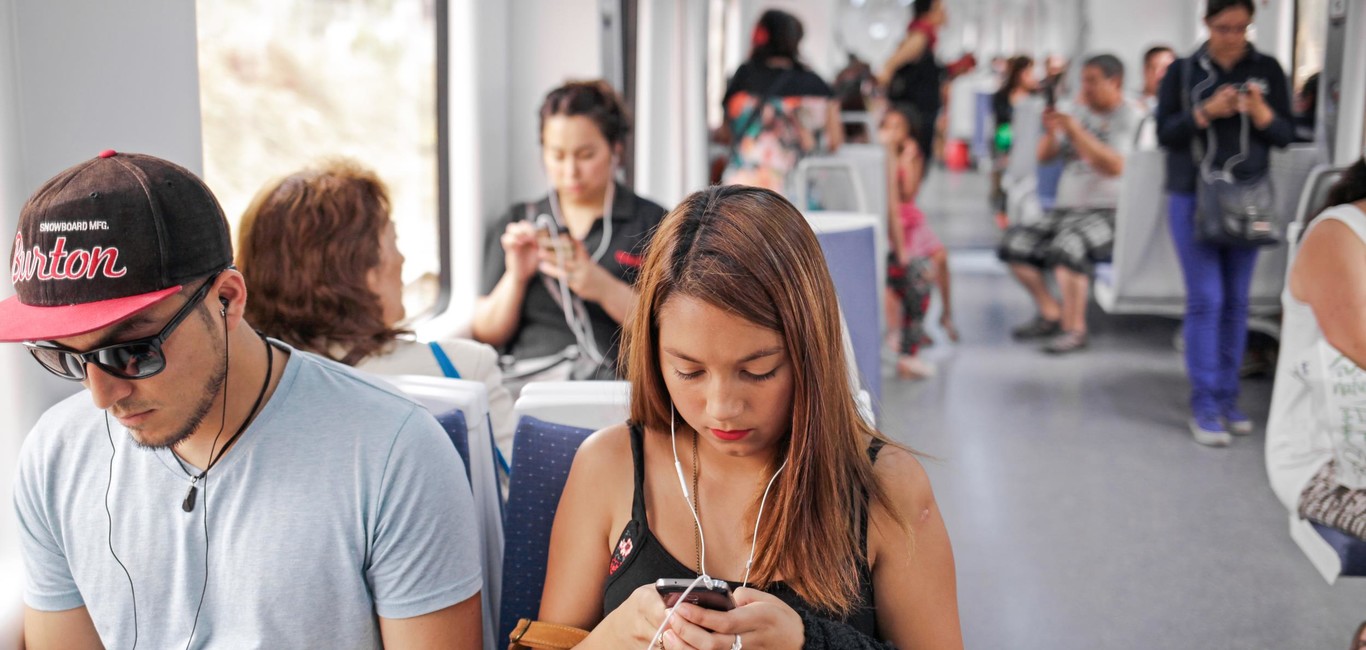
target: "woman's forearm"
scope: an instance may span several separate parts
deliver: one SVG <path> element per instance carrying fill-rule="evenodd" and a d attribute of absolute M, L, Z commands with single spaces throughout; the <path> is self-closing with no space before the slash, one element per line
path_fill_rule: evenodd
<path fill-rule="evenodd" d="M 614 276 L 612 276 L 605 286 L 603 294 L 597 303 L 616 323 L 623 324 L 634 307 L 636 297 L 632 287 Z"/>
<path fill-rule="evenodd" d="M 526 293 L 526 282 L 518 280 L 505 272 L 491 293 L 476 300 L 474 314 L 471 324 L 472 335 L 475 340 L 495 346 L 502 346 L 510 340 L 517 330 L 520 321 L 521 309 Z"/>

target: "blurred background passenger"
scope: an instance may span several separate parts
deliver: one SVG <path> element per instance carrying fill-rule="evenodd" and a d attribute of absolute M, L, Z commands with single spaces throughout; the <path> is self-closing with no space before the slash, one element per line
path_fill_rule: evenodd
<path fill-rule="evenodd" d="M 753 31 L 749 58 L 736 71 L 729 81 L 722 102 L 724 117 L 722 128 L 728 132 L 729 151 L 721 183 L 762 187 L 790 195 L 787 179 L 801 158 L 818 150 L 818 133 L 826 137 L 825 150 L 834 151 L 842 144 L 844 133 L 832 88 L 799 59 L 799 46 L 804 34 L 803 24 L 794 15 L 778 10 L 768 10 L 761 15 Z"/>
<path fill-rule="evenodd" d="M 1251 182 L 1268 176 L 1271 147 L 1284 147 L 1292 141 L 1290 102 L 1285 74 L 1276 59 L 1258 51 L 1246 38 L 1256 10 L 1252 0 L 1209 0 L 1204 18 L 1211 37 L 1189 57 L 1175 62 L 1161 87 L 1157 117 L 1158 139 L 1167 151 L 1166 161 L 1171 231 L 1183 273 L 1187 296 L 1184 330 L 1186 365 L 1191 384 L 1192 435 L 1199 444 L 1224 447 L 1231 442 L 1230 434 L 1249 435 L 1254 423 L 1239 409 L 1239 373 L 1246 344 L 1249 293 L 1258 251 L 1255 247 L 1213 244 L 1197 239 L 1196 190 L 1200 164 L 1195 157 L 1204 153 L 1204 164 L 1214 170 L 1224 169 L 1229 160 L 1239 156 L 1231 171 L 1238 181 Z M 1251 131 L 1243 148 L 1244 119 Z"/>
<path fill-rule="evenodd" d="M 935 50 L 938 39 L 938 31 L 948 20 L 943 0 L 915 0 L 913 7 L 913 19 L 907 29 L 907 34 L 884 65 L 878 81 L 886 90 L 888 102 L 894 105 L 908 105 L 913 111 L 918 147 L 926 161 L 922 168 L 922 176 L 927 172 L 933 156 L 933 147 L 939 114 L 943 104 L 943 86 L 945 71 L 937 60 Z"/>
<path fill-rule="evenodd" d="M 997 254 L 1035 302 L 1037 316 L 1012 331 L 1012 336 L 1020 341 L 1047 340 L 1043 350 L 1054 355 L 1080 351 L 1089 345 L 1087 309 L 1096 264 L 1111 261 L 1115 238 L 1115 221 L 1125 160 L 1132 148 L 1141 118 L 1139 109 L 1123 97 L 1123 65 L 1114 55 L 1102 54 L 1088 58 L 1082 67 L 1080 103 L 1062 110 L 1047 108 L 1042 115 L 1043 133 L 1036 151 L 1041 164 L 1060 159 L 1064 164 L 1053 208 L 1038 222 L 1016 224 L 1005 231 Z M 1050 271 L 1056 280 L 1059 296 L 1054 298 L 1044 273 Z"/>
<path fill-rule="evenodd" d="M 846 67 L 837 74 L 834 83 L 833 93 L 840 112 L 868 112 L 872 110 L 870 101 L 877 92 L 876 78 L 870 65 L 851 52 Z M 842 125 L 844 143 L 869 143 L 872 136 L 863 122 L 849 122 Z"/>
<path fill-rule="evenodd" d="M 1171 47 L 1164 45 L 1157 45 L 1148 49 L 1143 55 L 1143 85 L 1139 100 L 1146 113 L 1151 113 L 1157 108 L 1158 96 L 1162 80 L 1165 76 L 1170 66 L 1176 59 L 1175 52 Z"/>
<path fill-rule="evenodd" d="M 482 382 L 488 387 L 491 417 L 496 442 L 505 459 L 510 458 L 515 423 L 512 397 L 503 386 L 496 352 L 488 345 L 454 338 L 422 345 L 399 326 L 405 316 L 402 279 L 403 255 L 399 252 L 387 187 L 373 172 L 350 160 L 340 159 L 292 174 L 267 185 L 258 193 L 241 219 L 236 263 L 252 289 L 245 316 L 263 332 L 294 346 L 376 374 L 445 376 Z"/>
<path fill-rule="evenodd" d="M 1004 173 L 1008 163 L 1013 141 L 1013 129 L 1012 124 L 1015 106 L 1038 89 L 1038 81 L 1035 75 L 1035 67 L 1033 59 L 1027 56 L 1015 56 L 1008 60 L 1002 82 L 998 90 L 993 94 L 991 103 L 995 126 L 993 141 L 993 163 L 991 173 L 991 190 L 990 198 L 998 226 L 1003 227 L 1006 222 L 1006 195 L 1001 185 Z"/>
<path fill-rule="evenodd" d="M 1069 60 L 1063 55 L 1054 53 L 1046 56 L 1044 66 L 1044 75 L 1040 85 L 1044 89 L 1052 88 L 1057 99 L 1066 99 L 1068 96 L 1066 92 L 1066 74 L 1070 64 Z"/>
<path fill-rule="evenodd" d="M 931 286 L 937 283 L 940 289 L 943 306 L 940 323 L 952 341 L 958 341 L 958 332 L 953 323 L 947 249 L 931 228 L 926 216 L 915 201 L 922 184 L 924 157 L 918 147 L 913 117 L 908 106 L 893 106 L 886 114 L 881 122 L 880 136 L 887 149 L 889 165 L 889 254 L 887 269 L 889 346 L 897 353 L 897 375 L 903 379 L 922 379 L 935 375 L 935 368 L 917 353 L 927 337 L 923 322 L 929 307 Z"/>
<path fill-rule="evenodd" d="M 1352 534 L 1366 553 L 1366 485 L 1356 484 L 1366 477 L 1366 423 L 1352 417 L 1343 422 L 1341 404 L 1356 404 L 1337 385 L 1336 378 L 1359 379 L 1366 364 L 1366 326 L 1361 314 L 1366 313 L 1366 158 L 1349 167 L 1328 195 L 1328 207 L 1309 221 L 1292 265 L 1285 293 L 1281 348 L 1267 430 L 1266 465 L 1274 492 L 1288 509 L 1308 519 Z M 1355 458 L 1354 468 L 1342 467 L 1343 459 Z"/>
<path fill-rule="evenodd" d="M 480 291 L 472 324 L 474 338 L 501 349 L 505 376 L 514 391 L 530 380 L 579 379 L 616 379 L 617 334 L 634 301 L 633 286 L 650 235 L 666 209 L 637 195 L 614 178 L 632 123 L 620 98 L 606 81 L 570 82 L 548 93 L 539 111 L 543 166 L 551 190 L 540 201 L 514 204 L 503 217 L 487 228 Z"/>
<path fill-rule="evenodd" d="M 1317 103 L 1319 88 L 1319 73 L 1314 73 L 1307 78 L 1294 98 L 1294 138 L 1296 142 L 1313 142 L 1316 125 L 1317 114 Z"/>
<path fill-rule="evenodd" d="M 685 605 L 676 610 L 661 644 L 665 648 L 836 648 L 852 650 L 890 647 L 952 649 L 962 647 L 952 548 L 928 478 L 914 452 L 890 440 L 864 420 L 850 391 L 829 389 L 848 381 L 836 294 L 815 234 L 796 208 L 774 192 L 751 187 L 715 186 L 687 197 L 663 222 L 644 263 L 636 316 L 626 330 L 623 358 L 631 385 L 630 419 L 591 435 L 578 450 L 555 517 L 540 618 L 593 631 L 580 647 L 649 648 L 666 611 L 655 581 L 715 576 L 733 585 L 735 609 L 722 613 Z"/>
<path fill-rule="evenodd" d="M 1145 53 L 1143 59 L 1143 85 L 1137 103 L 1143 114 L 1143 120 L 1141 124 L 1135 148 L 1141 150 L 1153 150 L 1158 148 L 1155 113 L 1161 83 L 1171 64 L 1176 58 L 1174 51 L 1170 47 L 1163 45 L 1150 47 Z"/>

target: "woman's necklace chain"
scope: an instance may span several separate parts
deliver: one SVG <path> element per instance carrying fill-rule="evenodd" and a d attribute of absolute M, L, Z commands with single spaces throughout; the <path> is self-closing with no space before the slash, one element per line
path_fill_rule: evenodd
<path fill-rule="evenodd" d="M 693 454 L 692 497 L 693 508 L 700 518 L 698 494 L 699 478 L 699 461 L 698 434 L 694 431 L 692 450 Z M 695 519 L 694 524 L 695 551 L 697 571 L 700 576 L 703 572 L 701 553 L 701 533 L 699 524 Z"/>

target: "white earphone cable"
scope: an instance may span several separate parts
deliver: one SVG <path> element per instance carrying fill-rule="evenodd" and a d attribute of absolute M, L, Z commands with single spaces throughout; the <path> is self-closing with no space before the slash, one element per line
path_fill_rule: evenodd
<path fill-rule="evenodd" d="M 705 571 L 706 549 L 705 537 L 698 512 L 694 507 L 677 451 L 676 438 L 676 411 L 671 401 L 670 408 L 670 426 L 671 446 L 674 458 L 674 466 L 685 501 L 697 525 L 700 559 L 702 572 L 681 594 L 676 603 L 686 602 L 687 596 L 700 584 L 711 584 L 712 580 Z M 770 479 L 762 496 L 758 510 L 749 554 L 745 566 L 745 576 L 741 587 L 747 587 L 757 546 L 757 535 L 767 498 L 778 476 L 787 465 L 789 459 L 785 459 Z M 675 611 L 676 606 L 669 609 L 665 618 L 644 650 L 650 650 L 662 637 Z"/>
<path fill-rule="evenodd" d="M 601 366 L 605 361 L 605 356 L 597 346 L 595 334 L 591 321 L 586 312 L 581 312 L 573 301 L 565 281 L 557 281 L 565 314 L 566 322 L 580 348 L 594 364 Z M 612 238 L 612 218 L 611 211 L 615 197 L 615 171 L 617 163 L 614 155 L 608 185 L 604 194 L 603 223 L 603 234 L 597 248 L 591 257 L 594 263 L 599 263 L 610 247 Z M 547 195 L 551 211 L 550 215 L 538 215 L 535 222 L 539 227 L 547 217 L 554 225 L 554 232 L 558 233 L 567 226 L 560 207 L 557 189 L 552 187 Z M 567 275 L 567 270 L 562 249 L 556 248 L 556 263 L 562 274 Z"/>

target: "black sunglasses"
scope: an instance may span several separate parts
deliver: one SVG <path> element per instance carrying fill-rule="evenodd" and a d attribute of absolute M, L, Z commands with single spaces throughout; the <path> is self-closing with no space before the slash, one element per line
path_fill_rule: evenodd
<path fill-rule="evenodd" d="M 201 286 L 156 335 L 111 345 L 82 353 L 48 342 L 24 342 L 25 346 L 37 361 L 50 372 L 65 379 L 80 381 L 86 377 L 86 363 L 93 363 L 106 373 L 122 379 L 143 379 L 156 375 L 166 368 L 166 360 L 161 347 L 175 330 L 205 297 L 216 279 L 217 274 Z"/>

